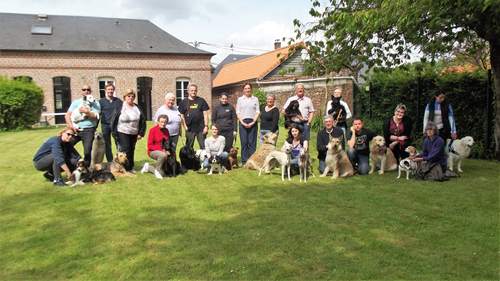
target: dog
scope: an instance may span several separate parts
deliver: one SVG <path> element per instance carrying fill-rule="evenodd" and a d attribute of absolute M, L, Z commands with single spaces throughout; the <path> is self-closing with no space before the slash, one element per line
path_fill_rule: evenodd
<path fill-rule="evenodd" d="M 453 171 L 455 162 L 457 165 L 457 170 L 459 173 L 463 173 L 463 170 L 461 168 L 462 160 L 468 158 L 471 152 L 471 148 L 474 144 L 474 140 L 472 136 L 467 136 L 457 140 L 451 141 L 448 145 L 448 169 Z"/>
<path fill-rule="evenodd" d="M 224 165 L 222 165 L 220 157 L 216 156 L 213 156 L 209 158 L 210 167 L 209 170 L 208 175 L 212 175 L 214 172 L 218 172 L 219 175 L 221 175 L 225 172 L 225 168 Z"/>
<path fill-rule="evenodd" d="M 371 168 L 368 174 L 372 174 L 375 170 L 378 165 L 380 167 L 379 172 L 380 175 L 384 174 L 385 171 L 392 171 L 397 169 L 398 167 L 397 161 L 392 151 L 386 145 L 385 140 L 383 136 L 376 136 L 371 140 L 370 151 Z"/>
<path fill-rule="evenodd" d="M 90 170 L 93 171 L 95 167 L 95 164 L 99 164 L 103 162 L 104 157 L 105 153 L 105 144 L 103 136 L 101 132 L 95 132 L 93 143 L 92 142 L 91 159 Z"/>
<path fill-rule="evenodd" d="M 338 138 L 331 138 L 327 146 L 327 152 L 325 160 L 325 169 L 320 177 L 324 177 L 328 175 L 329 172 L 332 172 L 332 179 L 336 179 L 339 177 L 346 177 L 354 175 L 354 170 L 352 165 L 346 153 L 343 149 L 341 140 Z"/>
<path fill-rule="evenodd" d="M 327 114 L 333 116 L 334 120 L 334 124 L 341 122 L 341 123 L 346 121 L 347 113 L 344 107 L 340 102 L 341 98 L 339 97 L 337 98 L 332 95 L 331 96 L 331 107 L 328 111 Z"/>
<path fill-rule="evenodd" d="M 201 167 L 200 163 L 200 159 L 196 156 L 194 149 L 190 146 L 189 145 L 185 145 L 180 149 L 179 156 L 183 169 L 188 170 L 193 170 L 198 171 Z"/>
<path fill-rule="evenodd" d="M 90 109 L 92 103 L 96 101 L 92 95 L 86 95 L 84 96 L 83 97 L 83 101 L 80 107 L 79 107 L 75 109 L 71 112 L 71 120 L 73 124 L 74 127 L 79 128 L 78 123 L 86 119 L 86 115 L 80 112 L 80 108 L 82 107 L 86 107 Z"/>
<path fill-rule="evenodd" d="M 239 167 L 238 162 L 238 148 L 236 147 L 231 147 L 229 151 L 227 165 L 226 169 L 228 170 L 232 170 L 233 168 L 237 168 Z"/>
<path fill-rule="evenodd" d="M 265 158 L 272 152 L 276 150 L 276 143 L 278 138 L 277 134 L 271 132 L 267 132 L 263 137 L 263 143 L 256 151 L 247 161 L 244 166 L 244 168 L 256 170 L 260 169 L 264 163 Z"/>
<path fill-rule="evenodd" d="M 307 151 L 301 151 L 299 158 L 299 180 L 300 182 L 304 181 L 306 184 L 309 173 L 312 177 L 315 177 L 313 173 L 311 168 L 312 166 L 310 155 Z"/>
<path fill-rule="evenodd" d="M 72 173 L 72 179 L 74 180 L 66 182 L 66 184 L 68 184 L 72 187 L 74 187 L 78 185 L 83 185 L 86 183 L 91 182 L 91 174 L 89 170 L 86 166 L 85 162 L 83 159 L 79 159 L 77 163 L 77 167 L 76 168 Z"/>
<path fill-rule="evenodd" d="M 98 170 L 100 171 L 92 171 L 91 174 L 91 179 L 94 184 L 101 184 L 114 181 L 116 180 L 115 176 L 110 172 L 102 170 Z"/>
<path fill-rule="evenodd" d="M 170 177 L 176 177 L 179 172 L 177 165 L 176 157 L 175 156 L 175 152 L 170 149 L 169 150 L 169 155 L 166 159 L 163 165 L 163 168 L 165 176 Z"/>
<path fill-rule="evenodd" d="M 294 123 L 302 123 L 303 119 L 302 114 L 300 111 L 299 106 L 299 102 L 296 100 L 292 100 L 285 110 L 285 128 L 288 129 L 291 124 Z"/>
<path fill-rule="evenodd" d="M 398 173 L 397 179 L 399 179 L 401 175 L 401 172 L 404 171 L 406 172 L 406 179 L 409 180 L 409 175 L 411 174 L 413 175 L 417 169 L 418 166 L 416 162 L 411 159 L 416 156 L 417 152 L 416 148 L 412 146 L 408 146 L 405 150 L 405 152 L 409 153 L 409 157 L 406 158 L 401 160 L 399 164 Z"/>
<path fill-rule="evenodd" d="M 128 160 L 126 154 L 123 152 L 118 152 L 112 162 L 97 164 L 95 166 L 95 170 L 98 171 L 104 171 L 111 172 L 115 177 L 120 176 L 135 176 L 134 174 L 127 171 L 126 170 L 124 166 L 127 162 Z"/>
<path fill-rule="evenodd" d="M 282 181 L 285 181 L 284 177 L 285 169 L 287 172 L 288 180 L 291 180 L 290 176 L 291 162 L 291 154 L 292 148 L 289 143 L 285 142 L 281 150 L 282 151 L 275 150 L 270 153 L 265 159 L 263 164 L 259 171 L 259 177 L 264 170 L 267 174 L 277 165 L 281 166 L 281 173 Z"/>

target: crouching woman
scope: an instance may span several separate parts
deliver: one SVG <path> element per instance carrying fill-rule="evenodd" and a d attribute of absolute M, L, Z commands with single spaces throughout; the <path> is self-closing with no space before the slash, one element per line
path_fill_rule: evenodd
<path fill-rule="evenodd" d="M 48 180 L 52 181 L 55 186 L 64 186 L 66 185 L 62 178 L 61 173 L 64 171 L 67 177 L 70 178 L 73 170 L 74 170 L 80 157 L 79 153 L 75 149 L 72 140 L 76 136 L 76 132 L 71 128 L 68 127 L 59 132 L 57 136 L 52 137 L 43 143 L 36 153 L 33 159 L 33 163 L 35 168 L 40 171 L 45 171 L 44 176 Z"/>
<path fill-rule="evenodd" d="M 207 158 L 204 159 L 203 167 L 208 169 L 210 166 L 209 160 L 213 159 L 215 157 L 219 157 L 221 164 L 225 166 L 228 156 L 228 152 L 224 151 L 225 143 L 225 137 L 219 134 L 219 130 L 216 125 L 212 125 L 211 130 L 213 135 L 205 140 L 205 151 Z"/>
<path fill-rule="evenodd" d="M 154 174 L 156 178 L 161 179 L 165 176 L 164 166 L 167 159 L 171 154 L 171 152 L 175 153 L 175 151 L 171 151 L 171 142 L 169 132 L 165 125 L 168 123 L 168 115 L 160 115 L 157 120 L 157 125 L 151 128 L 149 131 L 147 146 L 147 152 L 150 158 L 156 160 L 156 164 L 152 167 L 147 163 L 145 163 L 140 173 L 150 172 Z"/>
<path fill-rule="evenodd" d="M 423 144 L 423 149 L 422 153 L 414 157 L 413 160 L 418 163 L 418 168 L 416 174 L 416 179 L 433 180 L 440 181 L 448 179 L 445 175 L 447 168 L 447 157 L 444 151 L 445 143 L 443 139 L 438 134 L 438 129 L 434 122 L 428 122 L 425 129 L 425 134 Z"/>

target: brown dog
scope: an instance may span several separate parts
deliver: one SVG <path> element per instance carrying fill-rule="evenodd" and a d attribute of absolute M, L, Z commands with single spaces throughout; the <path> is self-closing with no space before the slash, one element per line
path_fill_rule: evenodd
<path fill-rule="evenodd" d="M 232 170 L 232 168 L 239 168 L 238 161 L 238 148 L 236 147 L 231 147 L 230 152 L 229 150 L 228 161 L 227 170 Z"/>
<path fill-rule="evenodd" d="M 323 173 L 320 177 L 325 177 L 330 172 L 332 172 L 332 179 L 335 179 L 339 177 L 343 177 L 352 176 L 354 173 L 353 167 L 345 151 L 343 151 L 340 139 L 338 138 L 332 138 L 326 147 L 328 147 L 327 154 L 325 160 L 325 169 Z"/>
<path fill-rule="evenodd" d="M 382 175 L 386 171 L 392 171 L 397 169 L 398 167 L 397 161 L 392 151 L 386 145 L 384 137 L 380 136 L 377 136 L 372 139 L 370 147 L 370 155 L 371 169 L 369 173 L 372 174 L 375 170 L 378 165 L 380 168 L 378 173 Z"/>
<path fill-rule="evenodd" d="M 118 176 L 135 176 L 135 175 L 127 171 L 126 170 L 124 166 L 127 162 L 128 160 L 126 154 L 123 152 L 118 152 L 115 157 L 111 163 L 106 163 L 96 164 L 95 166 L 95 170 L 98 171 L 107 171 L 112 173 L 115 177 Z"/>
<path fill-rule="evenodd" d="M 270 132 L 264 135 L 264 142 L 253 155 L 249 158 L 244 166 L 244 168 L 256 170 L 260 170 L 263 165 L 266 158 L 271 152 L 276 150 L 276 143 L 278 136 L 277 134 Z"/>

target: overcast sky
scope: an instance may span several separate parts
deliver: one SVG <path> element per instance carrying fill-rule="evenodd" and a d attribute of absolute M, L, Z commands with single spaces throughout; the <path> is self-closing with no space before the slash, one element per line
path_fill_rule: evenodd
<path fill-rule="evenodd" d="M 267 50 L 272 50 L 274 40 L 293 35 L 293 19 L 297 18 L 303 21 L 311 20 L 308 13 L 312 3 L 308 0 L 266 0 L 251 0 L 247 1 L 237 0 L 77 0 L 17 0 L 15 1 L 0 1 L 0 12 L 17 13 L 90 16 L 144 19 L 148 19 L 169 33 L 185 42 L 202 42 L 219 46 L 215 47 L 202 44 L 198 47 L 218 54 L 211 61 L 217 63 L 230 53 L 241 54 L 257 54 Z M 233 52 L 228 48 L 231 44 L 235 45 Z"/>

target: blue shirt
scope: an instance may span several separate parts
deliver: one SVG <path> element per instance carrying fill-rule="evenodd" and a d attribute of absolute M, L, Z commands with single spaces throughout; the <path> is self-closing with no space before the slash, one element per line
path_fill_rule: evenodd
<path fill-rule="evenodd" d="M 77 123 L 80 129 L 91 128 L 97 127 L 97 119 L 93 119 L 87 118 Z M 83 102 L 83 97 L 72 102 L 68 110 L 68 112 L 72 112 L 76 109 L 81 107 Z M 99 116 L 101 109 L 98 101 L 95 101 L 90 104 L 91 109 L 91 113 L 92 112 L 98 116 Z"/>
<path fill-rule="evenodd" d="M 62 141 L 61 137 L 55 136 L 50 138 L 44 143 L 42 145 L 36 153 L 32 161 L 37 161 L 47 155 L 52 154 L 55 163 L 59 166 L 61 166 L 66 163 L 66 159 L 70 159 L 75 158 L 79 159 L 80 156 L 71 143 L 67 143 Z"/>
<path fill-rule="evenodd" d="M 116 110 L 120 110 L 123 102 L 119 98 L 113 97 L 111 101 L 110 101 L 106 98 L 102 98 L 99 100 L 99 104 L 101 112 L 101 114 L 100 118 L 103 125 L 106 125 L 111 126 L 112 124 L 111 119 L 113 116 Z"/>

